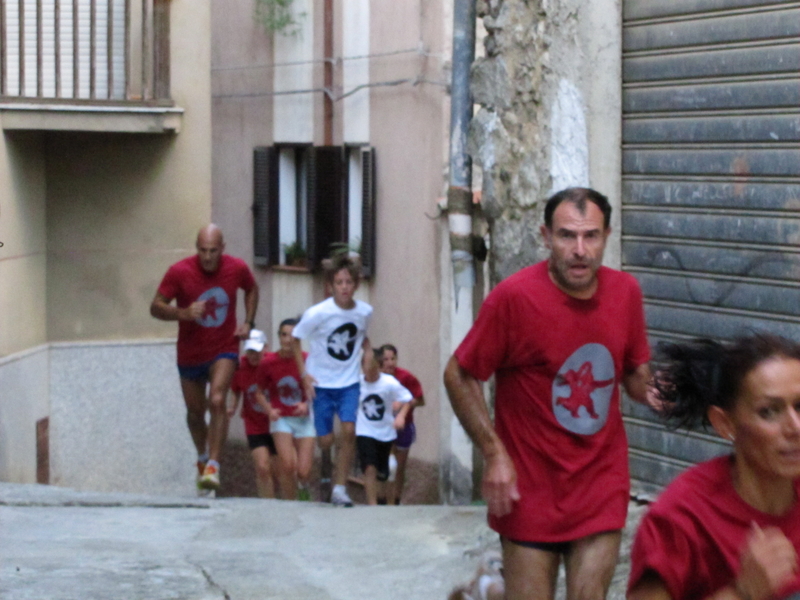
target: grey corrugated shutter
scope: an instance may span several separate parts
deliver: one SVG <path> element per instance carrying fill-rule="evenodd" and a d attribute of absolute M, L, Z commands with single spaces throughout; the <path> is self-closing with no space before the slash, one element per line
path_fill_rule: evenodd
<path fill-rule="evenodd" d="M 253 159 L 254 185 L 254 196 L 252 208 L 253 213 L 254 265 L 269 266 L 280 264 L 279 225 L 278 152 L 274 146 L 266 147 L 261 146 L 254 149 Z"/>
<path fill-rule="evenodd" d="M 361 248 L 360 252 L 364 277 L 369 278 L 374 275 L 376 263 L 376 242 L 375 235 L 376 227 L 375 204 L 376 180 L 375 151 L 373 147 L 361 149 L 362 171 L 362 194 L 363 198 L 362 209 L 362 225 Z"/>
<path fill-rule="evenodd" d="M 800 6 L 795 2 L 744 0 L 625 0 L 623 6 L 624 51 L 623 62 L 623 169 L 622 267 L 635 275 L 642 285 L 651 342 L 698 336 L 727 338 L 755 329 L 775 332 L 800 340 L 800 68 Z M 662 486 L 686 466 L 727 450 L 713 434 L 665 432 L 644 407 L 626 405 L 633 477 Z"/>
<path fill-rule="evenodd" d="M 345 197 L 343 186 L 345 181 L 344 168 L 344 147 L 336 146 L 309 147 L 308 154 L 308 253 L 313 271 L 319 269 L 322 260 L 327 257 L 332 243 L 339 242 L 347 242 L 346 210 L 344 206 Z"/>

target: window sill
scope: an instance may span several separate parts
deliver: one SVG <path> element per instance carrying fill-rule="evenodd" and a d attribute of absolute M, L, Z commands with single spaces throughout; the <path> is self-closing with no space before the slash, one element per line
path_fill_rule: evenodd
<path fill-rule="evenodd" d="M 296 266 L 286 265 L 274 265 L 270 267 L 270 270 L 278 272 L 293 273 L 300 273 L 311 274 L 311 270 L 307 267 Z"/>

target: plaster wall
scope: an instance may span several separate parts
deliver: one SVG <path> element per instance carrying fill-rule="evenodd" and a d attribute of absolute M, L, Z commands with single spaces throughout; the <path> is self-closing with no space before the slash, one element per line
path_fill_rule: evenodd
<path fill-rule="evenodd" d="M 52 344 L 50 351 L 50 431 L 51 483 L 80 490 L 109 492 L 154 493 L 191 496 L 196 494 L 194 461 L 196 454 L 185 424 L 185 411 L 175 366 L 174 342 L 144 340 L 140 342 L 93 342 Z"/>
<path fill-rule="evenodd" d="M 439 238 L 436 202 L 443 195 L 445 159 L 442 152 L 443 104 L 446 100 L 445 86 L 433 84 L 447 80 L 443 62 L 443 2 L 418 1 L 373 4 L 371 8 L 370 53 L 379 55 L 371 61 L 370 80 L 376 83 L 406 79 L 429 82 L 372 88 L 370 100 L 370 142 L 376 149 L 377 177 L 377 273 L 371 284 L 370 297 L 375 310 L 370 335 L 374 347 L 391 341 L 398 348 L 400 365 L 418 376 L 425 392 L 426 406 L 415 411 L 418 437 L 411 454 L 420 459 L 435 462 L 439 460 L 439 402 L 448 402 L 440 393 L 440 336 Z M 387 53 L 417 48 L 424 51 L 391 55 Z"/>
<path fill-rule="evenodd" d="M 164 323 L 151 318 L 147 307 L 168 265 L 192 252 L 197 230 L 211 218 L 210 14 L 208 4 L 174 0 L 171 5 L 171 47 L 172 95 L 177 105 L 186 108 L 181 132 L 176 135 L 154 135 L 67 133 L 47 133 L 44 142 L 47 188 L 47 322 L 48 340 L 124 339 L 175 335 L 175 323 Z"/>
<path fill-rule="evenodd" d="M 45 295 L 46 291 L 46 238 L 45 167 L 42 151 L 42 138 L 40 134 L 16 133 L 0 136 L 0 241 L 3 245 L 0 250 L 0 357 L 8 355 L 43 343 L 46 339 Z"/>
<path fill-rule="evenodd" d="M 36 422 L 49 415 L 49 357 L 47 345 L 41 345 L 0 360 L 0 453 L 0 481 L 19 483 L 36 483 L 37 460 L 36 447 Z"/>

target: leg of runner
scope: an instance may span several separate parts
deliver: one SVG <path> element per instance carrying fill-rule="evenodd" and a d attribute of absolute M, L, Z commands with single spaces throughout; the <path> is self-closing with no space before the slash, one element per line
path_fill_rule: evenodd
<path fill-rule="evenodd" d="M 292 433 L 284 432 L 276 432 L 272 434 L 278 455 L 279 463 L 278 474 L 280 482 L 280 497 L 285 500 L 295 500 L 297 496 L 297 454 Z"/>
<path fill-rule="evenodd" d="M 621 531 L 612 531 L 595 534 L 572 542 L 571 547 L 565 558 L 565 564 L 567 591 L 567 600 L 601 600 L 606 598 L 611 583 L 618 558 L 621 539 Z"/>
<path fill-rule="evenodd" d="M 557 553 L 523 546 L 503 538 L 502 543 L 506 600 L 527 600 L 534 597 L 540 600 L 554 600 L 558 571 L 561 555 Z"/>

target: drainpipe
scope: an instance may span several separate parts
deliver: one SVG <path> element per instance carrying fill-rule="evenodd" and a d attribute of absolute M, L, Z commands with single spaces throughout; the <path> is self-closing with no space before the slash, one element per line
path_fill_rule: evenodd
<path fill-rule="evenodd" d="M 473 103 L 470 91 L 470 70 L 475 57 L 475 37 L 476 15 L 475 0 L 454 0 L 453 51 L 452 64 L 449 184 L 447 198 L 447 210 L 453 274 L 456 312 L 458 312 L 460 289 L 471 290 L 475 283 L 475 270 L 472 249 L 472 216 L 473 208 L 471 184 L 472 177 L 471 160 L 467 152 L 467 134 L 473 111 Z"/>
<path fill-rule="evenodd" d="M 473 103 L 470 92 L 470 70 L 474 60 L 476 15 L 475 0 L 454 0 L 454 11 L 449 169 L 449 183 L 447 197 L 447 210 L 454 293 L 454 302 L 447 305 L 448 316 L 442 370 L 449 357 L 466 335 L 473 323 L 473 306 L 472 291 L 475 284 L 475 271 L 472 247 L 472 220 L 473 206 L 471 185 L 472 174 L 470 157 L 467 153 L 467 134 L 473 111 Z M 449 402 L 441 402 L 441 432 L 440 494 L 445 503 L 459 505 L 469 504 L 473 497 L 474 484 L 473 479 L 474 447 L 453 412 Z M 443 399 L 446 393 L 442 385 L 441 392 Z M 462 291 L 467 292 L 460 298 Z"/>

